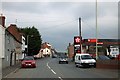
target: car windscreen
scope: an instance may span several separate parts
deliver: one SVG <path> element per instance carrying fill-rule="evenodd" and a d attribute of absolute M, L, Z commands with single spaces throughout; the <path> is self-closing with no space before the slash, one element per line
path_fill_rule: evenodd
<path fill-rule="evenodd" d="M 87 59 L 91 59 L 93 58 L 89 55 L 81 55 L 81 59 L 84 59 L 82 60 Z"/>
<path fill-rule="evenodd" d="M 58 58 L 69 58 L 66 56 L 61 56 Z"/>

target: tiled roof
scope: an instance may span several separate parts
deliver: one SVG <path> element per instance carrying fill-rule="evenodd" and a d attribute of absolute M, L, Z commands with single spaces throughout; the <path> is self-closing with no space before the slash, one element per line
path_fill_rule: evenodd
<path fill-rule="evenodd" d="M 11 24 L 7 29 L 15 38 L 17 41 L 21 43 L 22 41 L 22 36 L 20 32 L 18 30 L 17 26 L 15 24 Z"/>

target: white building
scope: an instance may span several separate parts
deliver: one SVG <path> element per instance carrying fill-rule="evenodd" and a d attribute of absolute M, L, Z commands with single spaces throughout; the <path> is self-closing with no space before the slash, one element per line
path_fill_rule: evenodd
<path fill-rule="evenodd" d="M 25 38 L 26 37 L 22 36 L 22 55 L 18 57 L 20 58 L 18 59 L 22 59 L 26 56 L 25 51 L 26 46 L 25 43 Z"/>
<path fill-rule="evenodd" d="M 22 36 L 22 52 L 26 51 L 25 50 L 25 38 L 26 37 Z"/>
<path fill-rule="evenodd" d="M 47 56 L 51 56 L 52 54 L 52 50 L 51 52 L 52 47 L 49 43 L 45 42 L 46 43 L 41 44 L 41 48 L 38 54 L 34 56 L 38 58 L 39 58 Z"/>
<path fill-rule="evenodd" d="M 5 29 L 1 24 L 0 26 L 0 58 L 4 58 L 5 54 Z"/>
<path fill-rule="evenodd" d="M 4 58 L 5 56 L 5 24 L 4 26 L 5 22 L 5 17 L 1 15 L 0 18 L 0 58 Z"/>
<path fill-rule="evenodd" d="M 5 19 L 5 17 L 0 16 L 0 80 L 2 77 L 2 60 L 5 56 L 5 28 L 2 22 L 2 19 Z"/>

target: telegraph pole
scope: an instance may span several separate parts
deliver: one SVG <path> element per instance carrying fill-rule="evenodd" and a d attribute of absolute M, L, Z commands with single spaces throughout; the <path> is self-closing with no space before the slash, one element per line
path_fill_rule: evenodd
<path fill-rule="evenodd" d="M 96 1 L 96 61 L 98 58 L 98 47 L 97 49 L 98 44 L 97 46 L 98 40 L 98 30 L 97 17 L 97 13 L 98 15 L 97 10 L 97 0 Z"/>
<path fill-rule="evenodd" d="M 82 45 L 81 40 L 82 42 L 81 30 L 81 18 L 79 18 L 79 30 L 80 42 L 80 54 L 82 51 Z"/>

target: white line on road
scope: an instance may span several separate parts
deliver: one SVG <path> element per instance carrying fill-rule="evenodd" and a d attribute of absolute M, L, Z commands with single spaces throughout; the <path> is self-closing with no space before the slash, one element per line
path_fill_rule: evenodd
<path fill-rule="evenodd" d="M 57 73 L 49 66 L 49 62 L 47 62 L 47 66 L 51 71 L 54 75 L 55 74 Z M 57 77 L 61 80 L 63 80 L 62 77 Z"/>
<path fill-rule="evenodd" d="M 48 66 L 49 61 L 47 64 L 47 66 L 50 70 L 51 69 L 49 65 Z"/>
<path fill-rule="evenodd" d="M 57 73 L 55 71 L 51 69 L 51 71 L 55 74 Z"/>
<path fill-rule="evenodd" d="M 52 69 L 51 68 L 48 64 L 50 63 L 48 61 L 47 63 L 47 67 L 51 70 L 53 74 L 56 74 L 56 72 Z"/>
<path fill-rule="evenodd" d="M 61 80 L 64 80 L 60 77 L 57 77 Z"/>

